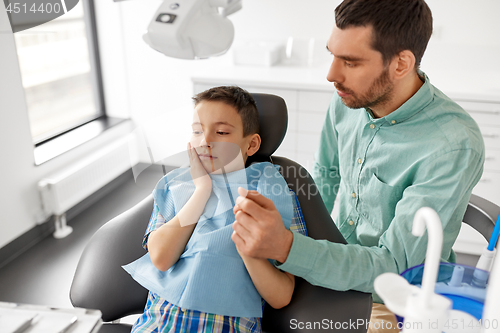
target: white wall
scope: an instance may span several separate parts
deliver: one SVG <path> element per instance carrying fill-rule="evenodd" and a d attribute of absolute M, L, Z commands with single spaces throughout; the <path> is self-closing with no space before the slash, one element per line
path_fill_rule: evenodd
<path fill-rule="evenodd" d="M 0 5 L 0 95 L 2 120 L 0 124 L 0 145 L 2 156 L 0 167 L 0 175 L 1 179 L 0 196 L 1 217 L 0 222 L 1 229 L 0 238 L 0 245 L 4 244 L 11 238 L 30 228 L 33 223 L 30 214 L 30 192 L 24 181 L 19 182 L 20 178 L 29 174 L 31 165 L 33 165 L 33 157 L 31 136 L 28 124 L 28 119 L 24 97 L 13 36 L 7 32 L 11 30 L 5 9 Z"/>
<path fill-rule="evenodd" d="M 500 61 L 500 22 L 497 17 L 500 12 L 500 0 L 426 0 L 433 13 L 434 23 L 434 32 L 423 59 L 422 68 L 429 76 L 432 83 L 442 90 L 446 90 L 500 96 Z"/>
<path fill-rule="evenodd" d="M 180 60 L 168 58 L 154 51 L 143 42 L 141 37 L 159 4 L 160 0 L 137 0 L 116 3 L 110 0 L 96 1 L 107 109 L 110 114 L 116 116 L 130 116 L 138 123 L 190 105 L 192 90 L 190 76 L 209 67 L 227 66 L 233 61 L 230 54 L 214 59 L 199 61 Z M 0 131 L 0 248 L 34 226 L 40 205 L 36 184 L 43 176 L 69 164 L 87 154 L 103 144 L 128 133 L 130 128 L 123 126 L 113 130 L 98 138 L 38 167 L 34 167 L 33 152 L 26 108 L 12 34 L 0 33 Z M 433 38 L 423 62 L 423 68 L 430 76 L 433 83 L 441 86 L 453 81 L 479 91 L 484 88 L 500 95 L 500 90 L 491 87 L 488 81 L 495 80 L 500 76 L 490 74 L 499 72 L 500 22 L 496 17 L 500 10 L 500 0 L 427 0 L 435 17 L 436 34 Z M 297 0 L 243 0 L 243 10 L 231 16 L 236 30 L 235 42 L 259 39 L 313 38 L 326 41 L 334 23 L 333 10 L 341 0 L 319 0 L 306 2 Z M 10 30 L 4 10 L 0 5 L 0 31 Z"/>
<path fill-rule="evenodd" d="M 123 24 L 125 55 L 127 59 L 126 65 L 130 87 L 130 102 L 131 114 L 134 119 L 140 120 L 164 112 L 165 108 L 175 109 L 184 105 L 189 101 L 192 94 L 190 78 L 192 74 L 209 67 L 224 65 L 232 61 L 230 53 L 218 58 L 198 61 L 180 60 L 167 57 L 153 50 L 142 41 L 142 36 L 161 1 L 155 0 L 142 0 L 121 2 L 112 4 L 120 9 Z M 255 39 L 280 39 L 285 40 L 289 36 L 308 38 L 315 37 L 326 41 L 332 27 L 333 19 L 333 11 L 338 1 L 316 1 L 314 6 L 306 9 L 303 1 L 293 0 L 266 1 L 262 0 L 247 0 L 243 2 L 244 9 L 230 16 L 235 26 L 235 43 L 242 40 Z M 110 11 L 110 5 L 101 3 L 97 6 L 104 6 Z"/>
<path fill-rule="evenodd" d="M 475 46 L 500 46 L 500 38 L 499 34 L 500 28 L 500 23 L 497 18 L 500 11 L 500 2 L 496 0 L 425 0 L 432 11 L 434 22 L 434 29 L 439 35 L 438 39 L 446 43 Z"/>
<path fill-rule="evenodd" d="M 423 69 L 437 86 L 456 90 L 462 86 L 476 80 L 470 89 L 479 91 L 488 90 L 493 94 L 500 92 L 492 88 L 491 81 L 496 79 L 490 73 L 500 73 L 500 64 L 497 60 L 500 54 L 500 20 L 495 19 L 500 10 L 500 0 L 428 0 L 433 13 L 436 30 L 423 61 Z M 141 121 L 179 108 L 189 103 L 192 92 L 190 76 L 209 67 L 228 66 L 232 61 L 230 52 L 224 56 L 207 60 L 193 61 L 168 58 L 153 50 L 142 41 L 142 35 L 146 29 L 151 18 L 161 1 L 157 0 L 115 2 L 101 1 L 97 7 L 106 7 L 106 15 L 111 11 L 119 9 L 123 27 L 125 65 L 129 84 L 129 94 L 128 98 L 131 116 L 134 120 Z M 259 39 L 266 40 L 285 40 L 290 36 L 297 38 L 314 38 L 322 43 L 326 41 L 334 24 L 334 10 L 341 0 L 318 0 L 311 2 L 295 0 L 243 0 L 243 9 L 230 17 L 235 27 L 235 44 L 242 41 Z M 122 50 L 112 50 L 108 47 L 107 52 L 115 52 L 115 59 L 120 58 Z M 482 81 L 482 75 L 488 76 Z"/>
<path fill-rule="evenodd" d="M 66 166 L 96 150 L 103 145 L 125 135 L 131 131 L 130 124 L 124 124 L 109 131 L 103 135 L 60 156 L 39 166 L 35 166 L 34 162 L 33 147 L 24 92 L 22 85 L 14 39 L 3 4 L 0 5 L 0 140 L 0 247 L 5 245 L 36 225 L 37 217 L 41 210 L 41 205 L 36 183 L 46 175 Z M 114 108 L 117 103 L 113 101 L 111 109 L 114 113 Z"/>

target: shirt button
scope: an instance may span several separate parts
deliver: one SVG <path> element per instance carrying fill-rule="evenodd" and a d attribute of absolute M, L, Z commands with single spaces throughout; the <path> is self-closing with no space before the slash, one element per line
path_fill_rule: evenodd
<path fill-rule="evenodd" d="M 362 163 L 362 159 L 360 157 L 358 160 L 358 164 L 361 164 Z"/>
<path fill-rule="evenodd" d="M 393 120 L 392 119 L 391 124 L 395 124 L 396 122 L 397 121 Z"/>
<path fill-rule="evenodd" d="M 354 191 L 352 194 L 353 199 L 354 198 L 356 198 L 356 194 Z"/>
<path fill-rule="evenodd" d="M 354 223 L 351 219 L 349 222 L 349 225 L 351 225 L 351 227 Z"/>
<path fill-rule="evenodd" d="M 373 129 L 375 128 L 375 125 L 374 124 L 370 124 L 370 128 Z"/>

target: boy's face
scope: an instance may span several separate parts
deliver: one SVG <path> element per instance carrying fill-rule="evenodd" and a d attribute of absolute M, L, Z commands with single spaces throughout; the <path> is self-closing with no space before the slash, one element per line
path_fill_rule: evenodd
<path fill-rule="evenodd" d="M 256 133 L 243 138 L 243 128 L 242 119 L 235 108 L 222 102 L 216 101 L 202 101 L 195 106 L 195 111 L 193 115 L 192 134 L 190 142 L 191 146 L 195 148 L 201 161 L 208 173 L 218 173 L 222 172 L 222 167 L 224 172 L 230 172 L 244 168 L 247 157 L 252 155 L 257 151 L 260 146 L 260 137 Z"/>

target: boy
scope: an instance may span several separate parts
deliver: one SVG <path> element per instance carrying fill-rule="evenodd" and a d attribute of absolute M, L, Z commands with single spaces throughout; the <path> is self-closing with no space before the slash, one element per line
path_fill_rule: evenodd
<path fill-rule="evenodd" d="M 268 260 L 251 258 L 241 255 L 231 239 L 232 223 L 237 213 L 238 192 L 244 195 L 247 189 L 256 190 L 271 199 L 280 213 L 284 224 L 287 228 L 304 230 L 296 197 L 271 163 L 257 163 L 245 168 L 246 158 L 256 153 L 260 146 L 258 111 L 250 94 L 239 87 L 216 87 L 194 96 L 195 110 L 193 121 L 193 134 L 188 145 L 190 169 L 176 169 L 161 179 L 154 191 L 155 207 L 143 243 L 148 252 L 144 257 L 124 267 L 138 282 L 150 291 L 144 314 L 137 320 L 132 332 L 215 332 L 261 332 L 262 298 L 275 308 L 281 308 L 290 302 L 294 287 L 294 275 L 279 271 Z"/>

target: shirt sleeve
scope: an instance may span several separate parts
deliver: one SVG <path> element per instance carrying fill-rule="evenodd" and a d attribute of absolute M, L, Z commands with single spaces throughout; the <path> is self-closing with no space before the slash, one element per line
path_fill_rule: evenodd
<path fill-rule="evenodd" d="M 147 243 L 149 236 L 151 232 L 156 230 L 164 224 L 166 223 L 164 217 L 160 214 L 158 206 L 155 203 L 153 211 L 149 221 L 149 223 L 144 236 L 142 244 L 143 248 L 147 250 Z"/>
<path fill-rule="evenodd" d="M 295 193 L 292 189 L 288 189 L 292 198 L 293 208 L 294 212 L 290 227 L 290 231 L 294 233 L 300 234 L 306 236 L 308 236 L 307 230 L 305 222 L 300 206 L 298 199 Z M 271 261 L 276 267 L 280 268 L 281 263 L 275 260 Z"/>
<path fill-rule="evenodd" d="M 332 213 L 333 207 L 338 191 L 341 178 L 339 170 L 338 141 L 338 134 L 334 126 L 332 109 L 334 108 L 334 102 L 333 100 L 329 107 L 321 133 L 319 146 L 315 154 L 314 164 L 313 166 L 312 175 L 321 196 L 329 213 Z"/>
<path fill-rule="evenodd" d="M 290 227 L 291 232 L 296 232 L 306 236 L 308 235 L 303 215 L 300 206 L 298 199 L 294 191 L 290 189 L 290 195 L 292 196 L 292 200 L 294 212 Z"/>
<path fill-rule="evenodd" d="M 441 257 L 444 261 L 453 257 L 451 248 L 458 234 L 472 189 L 481 177 L 485 155 L 470 149 L 452 151 L 431 159 L 419 169 L 411 185 L 406 188 L 396 206 L 395 215 L 389 227 L 381 236 L 377 246 L 362 246 L 358 244 L 346 244 L 332 243 L 325 240 L 317 240 L 294 233 L 292 246 L 287 259 L 279 268 L 290 273 L 301 277 L 313 284 L 336 290 L 356 290 L 374 293 L 373 282 L 377 276 L 386 272 L 400 273 L 409 268 L 424 262 L 428 236 L 416 237 L 411 233 L 415 212 L 422 207 L 431 207 L 437 212 L 443 225 L 443 245 Z"/>
<path fill-rule="evenodd" d="M 159 190 L 157 186 L 153 192 L 154 196 L 154 208 L 150 218 L 149 223 L 143 238 L 142 246 L 147 250 L 147 244 L 150 233 L 160 228 L 164 224 L 174 218 L 176 214 L 172 190 L 171 192 L 167 185 L 163 185 Z M 158 200 L 160 200 L 161 206 L 158 201 Z M 161 210 L 160 206 L 163 207 Z"/>

